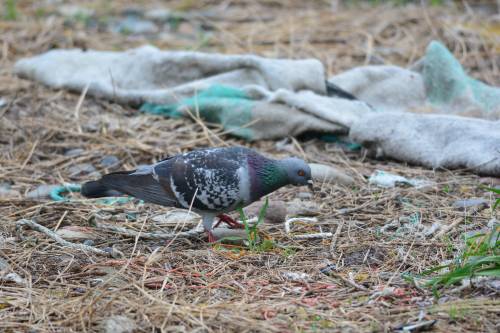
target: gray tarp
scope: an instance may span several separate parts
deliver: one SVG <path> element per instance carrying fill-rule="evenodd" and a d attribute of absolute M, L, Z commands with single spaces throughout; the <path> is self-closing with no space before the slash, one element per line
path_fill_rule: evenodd
<path fill-rule="evenodd" d="M 36 80 L 52 87 L 81 91 L 88 86 L 88 94 L 142 107 L 143 111 L 174 117 L 183 116 L 195 110 L 208 121 L 220 123 L 234 134 L 250 140 L 269 139 L 301 134 L 309 131 L 350 135 L 351 139 L 362 144 L 376 155 L 435 168 L 467 168 L 477 173 L 500 176 L 500 89 L 488 86 L 467 76 L 458 62 L 441 43 L 434 42 L 429 45 L 426 55 L 410 70 L 392 66 L 368 66 L 356 68 L 330 78 L 327 82 L 356 96 L 358 100 L 346 99 L 343 93 L 329 95 L 324 67 L 315 59 L 303 60 L 269 59 L 251 55 L 226 55 L 191 52 L 167 52 L 148 46 L 123 52 L 67 50 L 55 50 L 16 62 L 15 70 L 20 76 Z"/>

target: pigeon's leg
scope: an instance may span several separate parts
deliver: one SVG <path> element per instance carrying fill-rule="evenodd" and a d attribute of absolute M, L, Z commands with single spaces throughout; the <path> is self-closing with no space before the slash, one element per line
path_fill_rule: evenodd
<path fill-rule="evenodd" d="M 238 222 L 229 216 L 225 214 L 221 214 L 216 216 L 220 219 L 219 220 L 214 227 L 216 227 L 221 223 L 219 222 L 224 222 L 230 226 L 231 228 L 240 229 L 244 229 L 244 225 Z"/>
<path fill-rule="evenodd" d="M 207 232 L 208 238 L 209 243 L 213 243 L 217 241 L 217 240 L 213 234 L 212 231 L 213 227 L 212 226 L 214 220 L 214 216 L 211 214 L 203 214 L 202 217 L 202 223 L 205 230 Z"/>
<path fill-rule="evenodd" d="M 213 233 L 211 232 L 213 231 L 209 231 L 207 232 L 208 236 L 208 241 L 209 243 L 213 243 L 217 242 L 217 240 Z"/>

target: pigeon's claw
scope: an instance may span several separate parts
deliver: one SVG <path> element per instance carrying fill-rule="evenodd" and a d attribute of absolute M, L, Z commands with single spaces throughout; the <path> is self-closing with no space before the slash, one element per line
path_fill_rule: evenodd
<path fill-rule="evenodd" d="M 225 214 L 221 214 L 217 216 L 219 219 L 219 220 L 215 226 L 216 227 L 221 223 L 219 222 L 224 222 L 230 226 L 231 228 L 238 229 L 244 229 L 244 225 L 238 222 L 229 216 Z"/>
<path fill-rule="evenodd" d="M 209 231 L 207 232 L 208 236 L 208 241 L 209 243 L 213 243 L 217 242 L 217 240 L 213 233 L 211 232 L 213 231 Z"/>

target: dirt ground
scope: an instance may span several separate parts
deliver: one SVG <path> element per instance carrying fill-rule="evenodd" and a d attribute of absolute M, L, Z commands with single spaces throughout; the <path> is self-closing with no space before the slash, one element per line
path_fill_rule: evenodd
<path fill-rule="evenodd" d="M 127 169 L 197 147 L 244 144 L 276 158 L 291 154 L 272 141 L 249 143 L 221 134 L 221 128 L 185 119 L 168 119 L 142 114 L 133 108 L 86 96 L 79 104 L 80 94 L 51 89 L 16 77 L 11 71 L 16 60 L 57 48 L 82 48 L 104 50 L 123 50 L 149 43 L 166 50 L 190 50 L 227 53 L 253 53 L 267 57 L 316 58 L 324 63 L 330 75 L 365 64 L 391 64 L 408 67 L 422 56 L 428 43 L 435 38 L 446 44 L 472 76 L 497 87 L 500 83 L 500 18 L 496 3 L 454 2 L 433 6 L 377 2 L 301 1 L 190 1 L 138 2 L 133 6 L 124 1 L 61 2 L 62 1 L 5 1 L 0 17 L 0 256 L 22 281 L 0 280 L 0 330 L 6 332 L 130 332 L 229 332 L 388 332 L 410 323 L 436 319 L 431 329 L 437 332 L 497 332 L 500 328 L 499 290 L 486 286 L 460 289 L 454 286 L 440 290 L 437 296 L 432 290 L 404 279 L 403 274 L 415 275 L 455 258 L 463 247 L 463 233 L 483 229 L 496 214 L 486 205 L 463 210 L 452 207 L 455 200 L 481 197 L 493 202 L 493 198 L 478 185 L 499 185 L 499 179 L 481 177 L 464 170 L 430 170 L 391 161 L 376 161 L 359 152 L 314 138 L 290 139 L 288 148 L 296 154 L 304 153 L 308 161 L 335 166 L 355 178 L 355 187 L 323 183 L 311 197 L 296 188 L 284 188 L 270 195 L 270 200 L 301 201 L 301 206 L 314 205 L 315 223 L 297 222 L 292 233 L 332 232 L 336 235 L 323 239 L 297 240 L 285 231 L 283 224 L 261 224 L 260 233 L 275 245 L 262 251 L 251 251 L 244 247 L 212 246 L 204 238 L 167 241 L 132 237 L 96 227 L 95 220 L 107 213 L 109 222 L 135 231 L 152 232 L 168 229 L 152 218 L 171 209 L 135 201 L 110 206 L 72 194 L 72 201 L 30 200 L 25 195 L 43 184 L 81 183 L 113 169 L 102 157 L 116 156 L 120 168 Z M 63 247 L 39 232 L 16 226 L 20 219 L 32 220 L 52 230 L 80 225 L 98 249 L 114 248 L 113 257 Z M 433 184 L 424 188 L 402 187 L 384 189 L 368 184 L 367 179 L 376 169 L 427 180 Z M 133 13 L 143 17 L 150 9 L 167 8 L 176 13 L 163 23 L 153 22 L 158 30 L 143 32 L 118 26 L 125 16 Z M 404 219 L 420 226 L 409 233 L 382 227 Z M 451 227 L 442 237 L 422 233 L 435 223 Z"/>

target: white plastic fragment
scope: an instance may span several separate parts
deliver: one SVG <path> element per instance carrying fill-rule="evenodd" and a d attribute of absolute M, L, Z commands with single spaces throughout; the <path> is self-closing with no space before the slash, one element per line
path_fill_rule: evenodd
<path fill-rule="evenodd" d="M 318 221 L 318 219 L 313 217 L 309 218 L 305 217 L 299 217 L 297 218 L 290 218 L 285 221 L 285 229 L 286 233 L 290 233 L 291 231 L 291 226 L 293 223 L 298 221 L 305 222 L 317 223 Z"/>
<path fill-rule="evenodd" d="M 308 274 L 301 272 L 296 272 L 286 271 L 288 272 L 283 272 L 282 275 L 285 279 L 293 281 L 306 281 L 310 280 L 310 276 Z"/>
<path fill-rule="evenodd" d="M 17 274 L 18 273 L 12 272 L 11 266 L 4 260 L 0 258 L 0 281 L 9 282 L 13 282 L 19 285 L 23 286 L 27 286 L 28 284 L 26 280 Z"/>
<path fill-rule="evenodd" d="M 408 185 L 412 186 L 416 188 L 421 188 L 432 185 L 433 183 L 427 180 L 417 179 L 413 178 L 409 179 L 405 177 L 390 173 L 379 170 L 377 170 L 369 177 L 369 183 L 385 188 L 392 188 L 400 184 Z"/>

